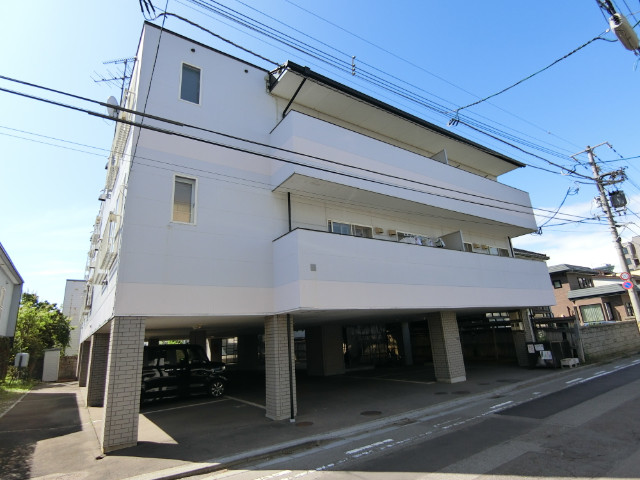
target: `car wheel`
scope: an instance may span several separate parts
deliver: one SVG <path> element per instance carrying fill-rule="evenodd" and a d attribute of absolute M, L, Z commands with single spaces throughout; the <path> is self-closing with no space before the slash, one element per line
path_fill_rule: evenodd
<path fill-rule="evenodd" d="M 209 388 L 209 392 L 212 397 L 219 397 L 223 395 L 225 389 L 225 385 L 223 381 L 218 379 L 215 379 L 210 383 Z"/>

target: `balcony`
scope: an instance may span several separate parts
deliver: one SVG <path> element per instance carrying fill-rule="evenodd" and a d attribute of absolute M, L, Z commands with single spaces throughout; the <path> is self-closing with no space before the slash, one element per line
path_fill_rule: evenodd
<path fill-rule="evenodd" d="M 482 219 L 488 224 L 504 229 L 503 235 L 514 237 L 535 231 L 536 226 L 528 194 L 490 179 L 471 173 L 336 125 L 291 111 L 272 133 L 272 144 L 296 151 L 313 153 L 316 158 L 303 158 L 291 163 L 274 162 L 272 177 L 276 192 L 298 193 L 371 207 L 393 209 L 409 213 L 450 219 L 456 222 Z M 330 159 L 335 164 L 324 162 L 318 158 Z"/>
<path fill-rule="evenodd" d="M 274 241 L 274 311 L 307 314 L 315 312 L 342 312 L 346 318 L 359 310 L 370 314 L 415 313 L 440 310 L 498 310 L 550 305 L 555 303 L 545 263 L 512 258 L 478 254 L 308 230 L 297 229 Z"/>

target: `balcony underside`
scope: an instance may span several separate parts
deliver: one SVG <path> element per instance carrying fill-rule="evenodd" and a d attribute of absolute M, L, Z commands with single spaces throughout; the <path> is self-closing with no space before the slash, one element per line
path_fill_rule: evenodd
<path fill-rule="evenodd" d="M 432 205 L 394 196 L 387 195 L 361 188 L 294 173 L 287 178 L 273 190 L 279 192 L 290 193 L 294 196 L 303 192 L 305 196 L 311 196 L 319 199 L 339 201 L 350 205 L 382 212 L 402 212 L 402 216 L 415 216 L 419 218 L 432 219 L 437 224 L 449 226 L 453 232 L 467 227 L 469 222 L 475 225 L 481 224 L 483 228 L 491 229 L 492 233 L 512 238 L 534 232 L 535 223 L 531 227 L 508 224 L 487 218 L 483 218 L 451 210 L 436 207 Z M 419 195 L 428 198 L 428 193 Z"/>

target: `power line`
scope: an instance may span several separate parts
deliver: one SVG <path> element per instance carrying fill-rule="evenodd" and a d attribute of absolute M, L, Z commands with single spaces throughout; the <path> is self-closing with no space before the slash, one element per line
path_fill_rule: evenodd
<path fill-rule="evenodd" d="M 492 205 L 468 199 L 452 197 L 448 195 L 431 192 L 410 187 L 386 182 L 372 178 L 364 177 L 349 173 L 312 165 L 270 154 L 253 151 L 242 147 L 220 143 L 183 133 L 133 122 L 122 119 L 114 119 L 110 116 L 82 108 L 8 89 L 0 88 L 0 90 L 28 98 L 85 113 L 95 116 L 131 125 L 165 134 L 178 136 L 184 138 L 242 152 L 334 174 L 360 180 L 424 194 L 482 206 L 521 213 L 525 213 L 525 211 L 508 208 L 503 205 L 508 204 L 527 209 L 533 208 L 529 205 L 523 205 L 512 202 L 504 202 L 492 198 L 460 191 L 439 186 L 415 181 L 401 177 L 396 177 L 315 156 L 280 148 L 202 128 L 127 109 L 122 107 L 114 107 L 122 111 L 156 120 L 168 122 L 173 125 L 192 128 L 260 146 L 315 159 L 351 169 L 360 170 L 380 176 L 419 184 L 425 186 L 477 198 L 481 198 L 492 201 L 500 202 L 500 205 Z M 0 75 L 0 78 L 51 91 L 65 95 L 64 92 L 13 79 Z M 74 95 L 68 94 L 70 96 L 107 107 L 106 103 Z"/>
<path fill-rule="evenodd" d="M 53 140 L 103 151 L 103 153 L 99 153 L 65 146 L 21 136 L 4 133 L 0 133 L 2 135 L 64 149 L 101 157 L 101 159 L 111 151 L 105 148 L 93 146 L 27 131 L 15 129 L 0 125 L 0 128 Z M 161 168 L 168 170 L 175 171 L 175 168 L 169 169 L 168 167 L 175 167 L 187 170 L 201 174 L 208 174 L 239 180 L 236 182 L 226 181 L 227 183 L 244 184 L 243 182 L 253 183 L 263 185 L 263 188 L 271 191 L 276 186 L 271 184 L 241 177 L 237 177 L 230 175 L 199 168 L 192 167 L 188 167 L 184 165 L 142 156 L 136 153 L 135 157 L 140 165 L 139 160 L 145 160 L 166 165 L 167 167 L 162 167 L 154 166 L 154 168 Z M 323 198 L 339 203 L 353 205 L 364 206 L 364 204 L 360 204 L 345 202 L 340 198 L 327 195 L 319 195 Z M 535 215 L 544 218 L 552 218 L 536 211 Z M 551 212 L 550 210 L 542 209 L 533 207 L 533 209 L 542 212 Z M 402 213 L 402 210 L 387 209 L 385 210 L 396 213 Z M 493 225 L 486 222 L 473 221 L 468 222 L 489 225 Z M 560 214 L 564 216 L 571 216 L 579 218 L 581 216 L 570 214 Z M 294 191 L 299 196 L 303 196 L 304 191 Z M 133 154 L 122 153 L 126 157 L 133 157 Z M 448 218 L 432 215 L 428 216 L 435 218 Z M 147 166 L 152 166 L 152 165 L 141 163 Z M 587 217 L 581 217 L 587 219 Z"/>
<path fill-rule="evenodd" d="M 480 99 L 479 100 L 459 108 L 453 112 L 457 115 L 462 110 L 466 109 L 479 104 L 497 96 L 517 86 L 552 67 L 558 63 L 579 51 L 597 40 L 611 41 L 600 36 L 606 32 L 606 31 L 581 45 L 562 57 L 558 58 L 550 64 L 535 72 L 509 86 L 495 93 Z"/>
<path fill-rule="evenodd" d="M 270 27 L 226 6 L 227 12 L 222 11 L 217 7 L 205 4 L 202 0 L 187 0 L 192 3 L 240 24 L 245 27 L 263 34 L 282 43 L 287 46 L 323 62 L 345 74 L 350 72 L 351 66 L 348 62 L 339 60 L 332 56 L 330 61 L 325 57 L 329 54 L 322 53 L 321 57 L 316 53 L 305 50 L 303 46 L 308 45 Z M 450 109 L 418 95 L 370 73 L 363 69 L 359 69 L 360 76 L 365 81 L 383 89 L 402 96 L 408 100 L 419 104 L 424 107 L 432 110 L 450 120 Z M 475 124 L 479 133 L 484 133 L 482 129 L 492 129 L 495 135 L 509 136 L 508 134 L 467 117 L 465 124 Z M 562 158 L 567 158 L 567 155 L 554 152 L 536 145 L 534 148 Z M 521 139 L 511 135 L 511 140 L 521 143 L 526 143 Z M 288 41 L 282 38 L 283 34 L 291 40 Z M 311 46 L 317 52 L 321 51 Z M 264 31 L 268 29 L 273 33 Z M 219 2 L 211 2 L 219 5 Z"/>
<path fill-rule="evenodd" d="M 477 94 L 473 93 L 434 73 L 417 64 L 410 61 L 370 41 L 363 37 L 356 34 L 352 31 L 332 22 L 310 10 L 303 7 L 290 0 L 284 0 L 289 4 L 354 37 L 417 69 L 473 97 L 480 98 Z M 520 116 L 489 102 L 494 107 L 532 126 L 549 134 L 548 130 L 541 127 Z M 371 65 L 361 62 L 378 71 L 409 85 L 411 84 Z M 250 6 L 239 0 L 236 1 L 268 17 L 265 13 Z M 299 32 L 304 35 L 329 47 L 334 48 L 310 36 L 303 32 Z M 578 146 L 554 134 L 550 134 L 558 139 L 570 144 Z M 528 134 L 510 128 L 521 134 L 529 136 Z M 289 27 L 296 31 L 294 28 L 276 20 L 280 23 Z M 487 118 L 481 115 L 477 115 L 483 118 Z M 542 141 L 545 143 L 551 143 Z"/>

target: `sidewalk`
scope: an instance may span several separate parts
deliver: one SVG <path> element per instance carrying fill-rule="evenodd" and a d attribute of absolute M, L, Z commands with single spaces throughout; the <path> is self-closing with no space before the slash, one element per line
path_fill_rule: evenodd
<path fill-rule="evenodd" d="M 228 395 L 220 399 L 197 397 L 185 400 L 156 402 L 141 409 L 138 446 L 102 455 L 98 440 L 102 422 L 102 408 L 85 408 L 82 393 L 76 382 L 44 384 L 30 392 L 0 419 L 0 477 L 4 480 L 24 479 L 59 480 L 118 480 L 128 478 L 140 480 L 179 478 L 189 472 L 204 473 L 248 459 L 305 448 L 342 437 L 462 405 L 478 397 L 495 395 L 567 374 L 568 370 L 530 370 L 511 365 L 492 364 L 467 366 L 467 382 L 455 384 L 434 383 L 431 367 L 368 370 L 335 377 L 309 378 L 303 374 L 298 376 L 298 415 L 295 422 L 274 422 L 264 417 L 264 386 L 261 377 L 237 373 L 228 389 Z"/>

